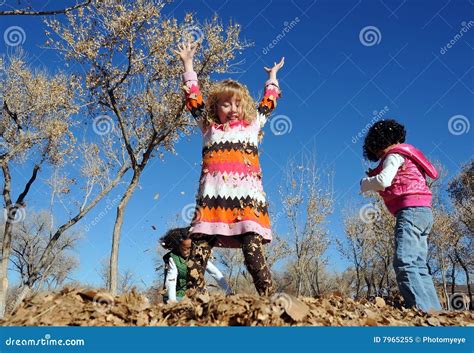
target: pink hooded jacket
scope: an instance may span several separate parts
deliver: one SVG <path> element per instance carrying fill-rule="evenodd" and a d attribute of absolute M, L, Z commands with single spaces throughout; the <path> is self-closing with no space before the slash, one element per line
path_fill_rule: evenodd
<path fill-rule="evenodd" d="M 423 154 L 422 152 L 411 145 L 407 144 L 398 144 L 389 150 L 382 158 L 379 164 L 368 176 L 374 176 L 378 174 L 382 171 L 384 162 L 389 154 L 397 153 L 405 157 L 405 162 L 399 169 L 390 186 L 379 192 L 384 201 L 386 206 L 391 213 L 395 215 L 397 211 L 403 208 L 417 206 L 422 206 L 431 207 L 432 194 L 426 183 L 426 175 L 433 179 L 437 178 L 438 174 L 435 168 Z"/>

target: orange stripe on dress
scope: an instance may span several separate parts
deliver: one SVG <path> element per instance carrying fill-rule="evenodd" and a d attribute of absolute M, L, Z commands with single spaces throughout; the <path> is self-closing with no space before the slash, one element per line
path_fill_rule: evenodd
<path fill-rule="evenodd" d="M 223 150 L 219 151 L 210 151 L 204 154 L 203 159 L 203 164 L 215 163 L 224 162 L 233 162 L 240 163 L 257 168 L 259 167 L 259 161 L 258 154 L 251 153 L 247 153 L 239 150 Z"/>
<path fill-rule="evenodd" d="M 212 208 L 206 207 L 200 207 L 199 212 L 199 221 L 204 222 L 221 222 L 230 224 L 239 222 L 240 221 L 247 221 L 249 220 L 254 221 L 265 227 L 270 228 L 270 221 L 268 213 L 260 212 L 250 207 L 246 207 L 242 209 L 225 209 L 221 207 Z"/>

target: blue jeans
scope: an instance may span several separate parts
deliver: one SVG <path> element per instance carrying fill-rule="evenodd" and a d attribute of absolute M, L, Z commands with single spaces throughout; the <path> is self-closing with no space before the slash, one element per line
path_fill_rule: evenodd
<path fill-rule="evenodd" d="M 427 266 L 427 256 L 428 246 L 427 239 L 433 225 L 433 216 L 431 208 L 427 207 L 409 207 L 399 210 L 396 215 L 395 238 L 395 254 L 393 264 L 399 289 L 405 301 L 407 307 L 416 307 L 426 312 L 432 309 L 437 310 L 441 310 L 441 306 L 437 295 L 435 289 L 432 277 Z"/>

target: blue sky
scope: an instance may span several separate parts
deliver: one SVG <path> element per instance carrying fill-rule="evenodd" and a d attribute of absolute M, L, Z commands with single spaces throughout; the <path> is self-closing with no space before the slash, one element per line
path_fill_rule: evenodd
<path fill-rule="evenodd" d="M 201 19 L 210 18 L 216 11 L 224 22 L 231 19 L 242 25 L 242 36 L 255 44 L 237 59 L 246 59 L 240 67 L 242 73 L 231 75 L 217 75 L 216 79 L 231 77 L 245 83 L 256 98 L 261 91 L 265 76 L 264 68 L 283 56 L 287 59 L 279 77 L 283 94 L 274 116 L 290 122 L 292 130 L 280 135 L 273 134 L 270 123 L 265 128 L 266 132 L 261 155 L 264 187 L 269 199 L 271 212 L 276 213 L 282 208 L 278 191 L 287 162 L 304 151 L 308 153 L 316 152 L 317 163 L 322 172 L 334 171 L 335 212 L 330 218 L 330 235 L 332 240 L 343 237 L 341 211 L 350 204 L 365 203 L 358 195 L 358 183 L 368 165 L 362 161 L 361 149 L 363 138 L 355 138 L 374 118 L 374 113 L 384 110 L 383 117 L 395 118 L 407 127 L 407 142 L 419 147 L 430 159 L 441 161 L 452 177 L 473 156 L 474 146 L 470 124 L 474 117 L 474 21 L 474 4 L 469 1 L 390 1 L 386 0 L 360 1 L 290 1 L 276 0 L 263 2 L 206 0 L 202 1 L 176 1 L 165 10 L 181 20 L 186 12 L 193 12 Z M 177 155 L 167 155 L 164 162 L 153 160 L 147 168 L 139 186 L 128 206 L 123 228 L 120 255 L 120 268 L 134 271 L 137 284 L 150 285 L 156 277 L 153 270 L 157 240 L 186 205 L 193 204 L 200 170 L 201 137 L 196 133 L 176 144 Z M 111 211 L 84 236 L 76 248 L 80 266 L 73 277 L 85 283 L 100 284 L 98 273 L 100 261 L 109 255 L 115 211 Z M 63 68 L 54 53 L 39 46 L 44 42 L 44 27 L 37 17 L 0 17 L 0 53 L 13 52 L 2 36 L 10 26 L 20 26 L 25 34 L 24 49 L 32 67 L 44 67 L 53 72 Z M 41 207 L 45 186 L 39 182 L 32 191 L 29 206 L 37 211 Z M 331 269 L 342 270 L 346 265 L 332 246 L 328 252 Z M 106 205 L 104 200 L 77 228 L 85 227 Z M 281 218 L 273 227 L 279 233 L 286 234 L 286 222 Z M 54 2 L 33 1 L 37 8 L 55 8 Z M 6 0 L 0 9 L 7 9 L 18 2 Z M 13 176 L 22 179 L 22 169 L 16 169 Z M 368 31 L 367 38 L 360 34 Z"/>

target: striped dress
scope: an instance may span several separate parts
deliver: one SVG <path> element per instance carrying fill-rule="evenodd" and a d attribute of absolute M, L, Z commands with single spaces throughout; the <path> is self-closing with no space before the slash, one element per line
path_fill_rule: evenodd
<path fill-rule="evenodd" d="M 265 242 L 270 242 L 272 238 L 268 207 L 262 184 L 262 173 L 260 168 L 258 147 L 260 132 L 274 107 L 279 96 L 279 90 L 276 82 L 266 81 L 264 97 L 258 107 L 256 119 L 251 123 L 239 120 L 221 124 L 216 123 L 204 130 L 200 119 L 204 104 L 197 82 L 196 73 L 191 72 L 183 75 L 187 86 L 186 93 L 186 106 L 195 118 L 203 133 L 202 167 L 194 217 L 191 226 L 191 233 L 198 233 L 212 235 L 216 235 L 218 240 L 215 246 L 226 247 L 241 247 L 237 236 L 249 232 L 253 232 L 262 236 Z"/>

